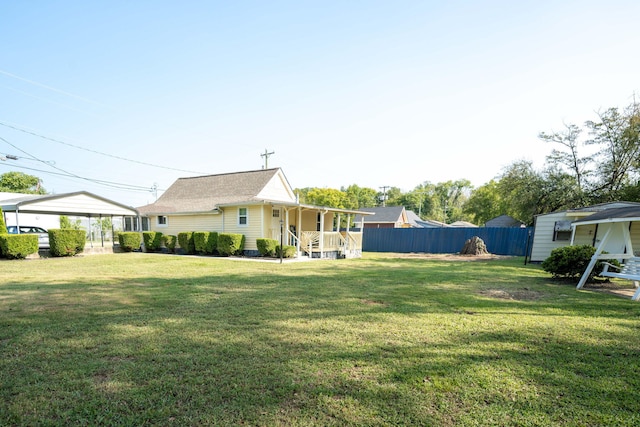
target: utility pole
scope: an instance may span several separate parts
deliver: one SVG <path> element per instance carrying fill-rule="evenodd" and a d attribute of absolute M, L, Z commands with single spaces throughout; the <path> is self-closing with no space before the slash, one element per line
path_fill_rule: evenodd
<path fill-rule="evenodd" d="M 266 148 L 264 154 L 260 154 L 261 157 L 264 157 L 265 161 L 263 168 L 264 169 L 268 169 L 268 157 L 276 153 L 274 152 L 268 152 Z"/>
<path fill-rule="evenodd" d="M 391 187 L 389 186 L 382 186 L 378 188 L 381 188 L 383 192 L 382 203 L 382 207 L 385 207 L 386 201 L 386 190 Z"/>

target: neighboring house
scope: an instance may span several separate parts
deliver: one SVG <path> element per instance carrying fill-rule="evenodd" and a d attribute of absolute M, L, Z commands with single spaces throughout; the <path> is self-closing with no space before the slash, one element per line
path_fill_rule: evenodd
<path fill-rule="evenodd" d="M 359 211 L 300 204 L 281 168 L 268 169 L 184 178 L 180 178 L 169 187 L 155 203 L 140 207 L 138 211 L 147 219 L 143 228 L 171 235 L 191 231 L 211 231 L 245 235 L 245 255 L 258 255 L 257 238 L 271 238 L 296 247 L 298 256 L 304 255 L 319 258 L 360 257 L 362 250 L 362 231 L 356 232 L 348 230 L 340 232 L 338 226 L 345 215 L 349 224 L 352 216 L 369 214 Z"/>
<path fill-rule="evenodd" d="M 407 220 L 408 223 L 411 228 L 423 228 L 423 225 L 421 225 L 422 220 L 421 219 L 416 213 L 411 210 L 406 210 Z"/>
<path fill-rule="evenodd" d="M 364 220 L 364 228 L 407 228 L 412 227 L 407 215 L 407 212 L 403 206 L 390 206 L 388 207 L 362 208 L 359 210 L 373 215 L 372 216 L 362 215 L 357 215 L 354 222 L 358 223 Z"/>
<path fill-rule="evenodd" d="M 553 249 L 570 245 L 573 237 L 573 244 L 587 244 L 596 246 L 599 241 L 600 236 L 596 225 L 577 227 L 575 234 L 572 231 L 572 223 L 575 221 L 605 210 L 629 207 L 640 207 L 640 203 L 630 202 L 612 202 L 563 211 L 556 212 L 538 215 L 534 218 L 534 231 L 530 262 L 543 262 L 550 254 Z"/>
<path fill-rule="evenodd" d="M 508 215 L 501 215 L 487 221 L 484 226 L 490 228 L 517 227 L 522 228 L 526 227 L 526 224 Z"/>
<path fill-rule="evenodd" d="M 421 226 L 423 228 L 442 228 L 449 227 L 449 225 L 443 222 L 438 221 L 434 220 L 419 220 L 421 221 L 417 221 L 417 224 Z"/>
<path fill-rule="evenodd" d="M 478 226 L 469 222 L 465 221 L 456 221 L 447 225 L 450 227 L 469 228 L 478 228 Z"/>

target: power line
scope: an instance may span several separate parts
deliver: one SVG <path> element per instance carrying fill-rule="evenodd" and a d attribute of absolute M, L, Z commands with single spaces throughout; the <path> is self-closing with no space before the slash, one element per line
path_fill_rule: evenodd
<path fill-rule="evenodd" d="M 143 165 L 156 168 L 157 168 L 201 175 L 207 174 L 205 172 L 201 172 L 170 167 L 158 165 L 141 161 L 126 158 L 83 147 L 50 137 L 38 133 L 34 131 L 29 130 L 0 121 L 0 125 L 18 131 L 63 145 L 82 150 L 96 154 L 101 155 L 120 160 Z"/>
<path fill-rule="evenodd" d="M 152 191 L 152 188 L 120 183 L 83 177 L 60 168 L 49 162 L 40 159 L 25 151 L 8 141 L 4 138 L 0 136 L 0 140 L 26 155 L 31 159 L 53 168 L 61 172 L 62 173 L 54 173 L 41 170 L 24 167 L 20 168 L 35 170 L 46 173 L 50 173 L 63 176 L 79 179 L 97 184 L 120 189 L 125 189 L 135 191 Z"/>

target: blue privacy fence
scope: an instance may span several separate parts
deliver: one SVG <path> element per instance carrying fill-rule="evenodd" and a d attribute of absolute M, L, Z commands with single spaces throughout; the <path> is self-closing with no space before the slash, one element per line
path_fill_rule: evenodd
<path fill-rule="evenodd" d="M 485 242 L 488 251 L 492 254 L 500 255 L 523 256 L 529 251 L 530 239 L 533 233 L 533 228 L 455 228 L 365 228 L 363 238 L 363 250 L 373 252 L 420 253 L 457 253 L 461 251 L 466 241 L 476 235 Z"/>

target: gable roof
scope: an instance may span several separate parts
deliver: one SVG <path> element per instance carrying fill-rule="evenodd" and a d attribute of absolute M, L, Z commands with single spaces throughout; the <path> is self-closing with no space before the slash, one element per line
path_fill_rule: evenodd
<path fill-rule="evenodd" d="M 485 223 L 485 227 L 524 227 L 525 225 L 524 223 L 508 215 L 504 214 L 489 220 Z"/>
<path fill-rule="evenodd" d="M 295 196 L 292 189 L 280 168 L 258 170 L 183 178 L 179 178 L 168 188 L 156 202 L 138 208 L 139 213 L 147 215 L 152 214 L 183 213 L 209 212 L 215 210 L 219 205 L 241 203 L 247 203 L 265 200 L 288 202 L 295 202 Z"/>
<path fill-rule="evenodd" d="M 557 211 L 541 214 L 536 215 L 536 217 L 541 217 L 547 215 L 555 215 L 559 214 L 564 213 L 569 216 L 573 216 L 578 217 L 591 215 L 593 213 L 598 212 L 609 209 L 614 209 L 628 207 L 640 207 L 640 203 L 636 202 L 618 201 L 614 202 L 601 203 L 594 205 L 582 207 L 561 211 Z"/>
<path fill-rule="evenodd" d="M 373 213 L 374 215 L 370 217 L 364 214 L 364 223 L 395 223 L 399 222 L 406 223 L 408 222 L 406 212 L 404 206 L 391 206 L 389 207 L 361 208 L 358 211 Z M 361 221 L 363 216 L 359 214 L 355 218 L 355 222 L 357 223 Z"/>

